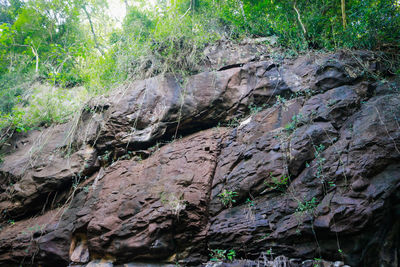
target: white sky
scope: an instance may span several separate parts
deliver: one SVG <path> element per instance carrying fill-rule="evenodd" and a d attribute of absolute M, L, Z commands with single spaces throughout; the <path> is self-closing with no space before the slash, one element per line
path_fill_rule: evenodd
<path fill-rule="evenodd" d="M 113 17 L 119 21 L 122 21 L 126 14 L 126 11 L 125 6 L 122 0 L 107 0 L 108 2 L 109 7 L 112 18 Z"/>
<path fill-rule="evenodd" d="M 112 18 L 113 17 L 119 21 L 120 22 L 122 22 L 123 18 L 125 17 L 126 13 L 125 5 L 123 0 L 107 0 L 108 2 L 109 7 Z M 147 5 L 155 6 L 156 0 L 148 0 L 146 1 Z M 131 3 L 133 2 L 133 5 L 135 5 L 135 1 L 127 1 Z"/>

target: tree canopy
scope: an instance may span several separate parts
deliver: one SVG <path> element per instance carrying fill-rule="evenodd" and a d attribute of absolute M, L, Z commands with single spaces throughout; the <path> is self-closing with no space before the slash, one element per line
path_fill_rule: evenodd
<path fill-rule="evenodd" d="M 297 52 L 312 49 L 332 50 L 345 48 L 378 50 L 397 56 L 400 44 L 400 3 L 395 0 L 235 0 L 156 0 L 153 5 L 146 1 L 116 0 L 127 10 L 126 15 L 120 25 L 111 18 L 107 0 L 0 0 L 0 112 L 8 118 L 17 113 L 16 106 L 23 107 L 29 105 L 29 97 L 25 97 L 32 90 L 32 84 L 46 83 L 59 88 L 69 88 L 79 86 L 84 86 L 89 95 L 101 94 L 130 77 L 148 77 L 168 72 L 184 74 L 197 72 L 197 65 L 203 60 L 201 50 L 208 44 L 222 38 L 234 41 L 250 37 L 277 36 L 281 47 Z"/>

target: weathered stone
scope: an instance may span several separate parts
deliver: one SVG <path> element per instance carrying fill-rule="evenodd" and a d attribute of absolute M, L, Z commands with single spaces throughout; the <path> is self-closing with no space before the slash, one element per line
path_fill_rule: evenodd
<path fill-rule="evenodd" d="M 250 157 L 237 157 L 255 143 L 248 143 L 236 152 L 229 154 L 234 164 L 234 168 L 225 162 L 229 157 L 225 157 L 221 163 L 226 169 L 221 173 L 230 175 L 228 179 L 218 180 L 218 170 L 214 181 L 220 181 L 225 185 L 220 187 L 239 192 L 236 206 L 218 213 L 211 219 L 210 236 L 210 246 L 214 248 L 232 248 L 240 250 L 249 257 L 258 255 L 256 251 L 272 249 L 275 253 L 288 255 L 292 257 L 319 257 L 316 253 L 338 257 L 338 244 L 344 252 L 343 256 L 350 265 L 359 265 L 362 259 L 359 247 L 370 234 L 367 229 L 371 229 L 385 212 L 389 212 L 384 200 L 388 196 L 393 196 L 398 189 L 400 180 L 400 172 L 397 165 L 391 165 L 400 155 L 396 149 L 397 144 L 400 140 L 397 122 L 390 118 L 396 116 L 400 111 L 397 98 L 382 98 L 372 99 L 349 120 L 355 122 L 352 131 L 359 133 L 348 140 L 345 133 L 341 136 L 332 128 L 328 131 L 316 123 L 307 124 L 296 130 L 291 136 L 291 140 L 297 143 L 296 138 L 306 143 L 299 143 L 299 149 L 311 141 L 314 145 L 325 144 L 327 148 L 302 171 L 287 187 L 285 194 L 269 194 L 257 197 L 257 193 L 248 189 L 260 184 L 260 182 L 245 177 L 264 172 L 271 161 L 276 163 L 276 155 L 270 152 L 264 155 L 262 164 L 253 164 L 258 152 L 254 149 Z M 361 176 L 369 180 L 369 185 L 359 187 L 358 191 L 363 190 L 355 196 L 348 183 Z M 314 127 L 324 133 L 323 139 L 312 141 L 312 134 L 301 134 L 306 128 L 311 132 Z M 243 162 L 247 162 L 242 166 L 243 170 L 233 178 L 231 173 Z M 221 191 L 215 189 L 212 195 L 215 200 L 210 203 L 218 203 L 217 193 Z M 251 207 L 243 200 L 247 198 L 253 199 Z M 334 239 L 328 242 L 330 236 L 335 236 L 339 236 L 338 243 Z M 301 154 L 294 154 L 293 159 L 302 159 Z M 341 236 L 352 235 L 351 239 L 342 240 Z M 312 160 L 315 151 L 311 151 L 307 158 Z M 392 227 L 393 221 L 389 221 L 383 227 Z M 333 136 L 337 136 L 338 142 L 330 142 Z M 285 164 L 280 163 L 284 166 L 274 168 L 282 172 Z M 371 164 L 380 169 L 370 169 Z M 315 197 L 315 211 L 312 202 Z M 345 172 L 337 171 L 345 167 Z M 371 107 L 380 111 L 373 112 Z M 244 178 L 247 183 L 240 183 Z M 380 166 L 388 166 L 384 170 Z M 225 148 L 220 154 L 225 154 Z M 373 175 L 379 171 L 380 175 Z M 373 144 L 380 143 L 379 147 Z M 342 149 L 344 145 L 349 148 Z M 267 174 L 264 179 L 269 179 Z M 384 147 L 389 150 L 380 149 Z M 315 238 L 319 239 L 317 244 Z"/>
<path fill-rule="evenodd" d="M 90 262 L 84 267 L 112 267 L 114 266 L 112 262 L 113 261 L 103 260 L 95 260 Z"/>
<path fill-rule="evenodd" d="M 265 43 L 273 43 L 270 45 L 274 45 L 277 41 L 272 38 L 267 38 L 269 39 L 246 40 L 240 44 L 236 44 L 232 42 L 228 41 L 220 41 L 216 44 L 211 46 L 206 47 L 204 54 L 209 62 L 209 66 L 213 69 L 219 69 L 228 68 L 240 65 L 254 61 L 261 58 L 267 54 L 269 50 L 268 47 Z"/>
<path fill-rule="evenodd" d="M 70 259 L 72 262 L 79 263 L 87 263 L 89 260 L 89 252 L 88 248 L 86 235 L 82 234 L 78 234 L 73 237 L 70 249 Z"/>
<path fill-rule="evenodd" d="M 163 147 L 148 159 L 139 162 L 129 161 L 122 161 L 110 167 L 99 182 L 94 191 L 89 194 L 88 198 L 96 198 L 87 226 L 88 238 L 88 245 L 93 253 L 101 255 L 109 254 L 115 256 L 119 262 L 135 258 L 150 259 L 165 259 L 171 256 L 178 249 L 185 258 L 194 260 L 205 250 L 206 244 L 204 239 L 207 228 L 207 213 L 208 193 L 219 150 L 219 140 L 224 129 L 212 129 L 178 141 L 168 146 Z"/>
<path fill-rule="evenodd" d="M 71 155 L 67 155 L 68 145 L 68 137 L 70 128 L 70 124 L 64 124 L 40 131 L 33 131 L 26 134 L 22 134 L 13 138 L 5 148 L 3 153 L 8 153 L 4 158 L 3 162 L 0 167 L 0 180 L 2 185 L 0 191 L 0 208 L 2 212 L 0 220 L 14 219 L 30 216 L 39 211 L 44 210 L 57 203 L 64 200 L 72 184 L 82 181 L 86 175 L 93 173 L 98 167 L 96 150 L 89 146 L 84 147 Z"/>
<path fill-rule="evenodd" d="M 400 153 L 400 96 L 382 85 L 373 84 L 363 76 L 359 61 L 372 72 L 380 69 L 370 52 L 357 52 L 350 56 L 345 53 L 304 55 L 295 60 L 263 58 L 245 56 L 221 65 L 221 71 L 203 72 L 181 81 L 168 76 L 134 82 L 108 97 L 95 100 L 88 104 L 75 122 L 17 135 L 1 149 L 5 156 L 0 169 L 0 201 L 2 229 L 0 233 L 0 264 L 6 266 L 32 265 L 51 266 L 166 266 L 177 263 L 185 266 L 274 266 L 281 264 L 288 266 L 397 266 L 399 253 Z M 208 264 L 210 250 L 235 250 L 236 260 Z M 68 158 L 63 151 L 71 151 Z M 226 124 L 231 127 L 213 127 Z"/>

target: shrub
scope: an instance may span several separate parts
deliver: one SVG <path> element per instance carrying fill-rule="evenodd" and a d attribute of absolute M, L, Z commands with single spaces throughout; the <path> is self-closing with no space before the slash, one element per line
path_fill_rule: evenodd
<path fill-rule="evenodd" d="M 311 200 L 302 202 L 298 202 L 298 206 L 296 210 L 298 212 L 311 212 L 317 207 L 318 203 L 317 199 L 314 196 Z"/>
<path fill-rule="evenodd" d="M 59 88 L 53 86 L 36 84 L 33 87 L 31 95 L 28 98 L 28 104 L 21 103 L 13 107 L 11 113 L 0 115 L 0 129 L 8 127 L 14 128 L 17 132 L 26 131 L 33 127 L 42 126 L 48 126 L 54 123 L 62 123 L 67 121 L 75 112 L 79 111 L 89 96 L 86 90 L 82 87 L 77 87 L 72 90 Z"/>
<path fill-rule="evenodd" d="M 284 192 L 288 186 L 288 185 L 290 181 L 290 176 L 288 175 L 284 175 L 280 177 L 276 177 L 272 176 L 272 173 L 270 173 L 271 182 L 264 182 L 270 189 L 279 191 Z"/>
<path fill-rule="evenodd" d="M 224 189 L 223 192 L 218 195 L 219 198 L 220 196 L 220 199 L 223 205 L 228 207 L 232 207 L 233 203 L 237 202 L 236 201 L 234 198 L 238 196 L 238 193 L 234 191 L 231 191 Z"/>
<path fill-rule="evenodd" d="M 220 249 L 212 249 L 210 255 L 211 258 L 210 261 L 219 262 L 226 261 L 224 260 L 232 261 L 235 259 L 236 255 L 236 254 L 235 250 L 231 249 L 229 251 Z"/>

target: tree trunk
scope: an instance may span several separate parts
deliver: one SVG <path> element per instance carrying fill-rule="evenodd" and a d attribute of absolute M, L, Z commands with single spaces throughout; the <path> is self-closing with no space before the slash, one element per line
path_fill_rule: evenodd
<path fill-rule="evenodd" d="M 341 6 L 342 18 L 343 28 L 346 29 L 347 24 L 346 20 L 345 5 L 345 0 L 341 0 Z"/>
<path fill-rule="evenodd" d="M 238 0 L 241 12 L 242 15 L 245 22 L 247 23 L 247 19 L 245 13 L 243 3 L 241 0 Z"/>
<path fill-rule="evenodd" d="M 94 41 L 95 45 L 95 46 L 102 55 L 104 56 L 104 53 L 100 46 L 98 42 L 97 37 L 95 33 L 92 21 L 89 13 L 86 8 L 86 5 L 83 5 L 82 8 L 84 11 L 88 19 L 90 26 Z"/>
<path fill-rule="evenodd" d="M 35 71 L 36 75 L 38 73 L 39 63 L 39 57 L 38 52 L 34 47 L 32 44 L 31 49 L 32 51 L 35 56 L 36 63 L 35 64 Z"/>
<path fill-rule="evenodd" d="M 301 19 L 301 17 L 299 12 L 296 6 L 296 2 L 298 1 L 294 1 L 293 7 L 297 14 L 297 17 L 300 24 L 302 28 L 304 35 L 307 33 L 306 29 Z"/>
<path fill-rule="evenodd" d="M 195 3 L 196 5 L 195 0 L 191 0 L 190 7 L 191 5 L 192 17 L 195 13 Z"/>

